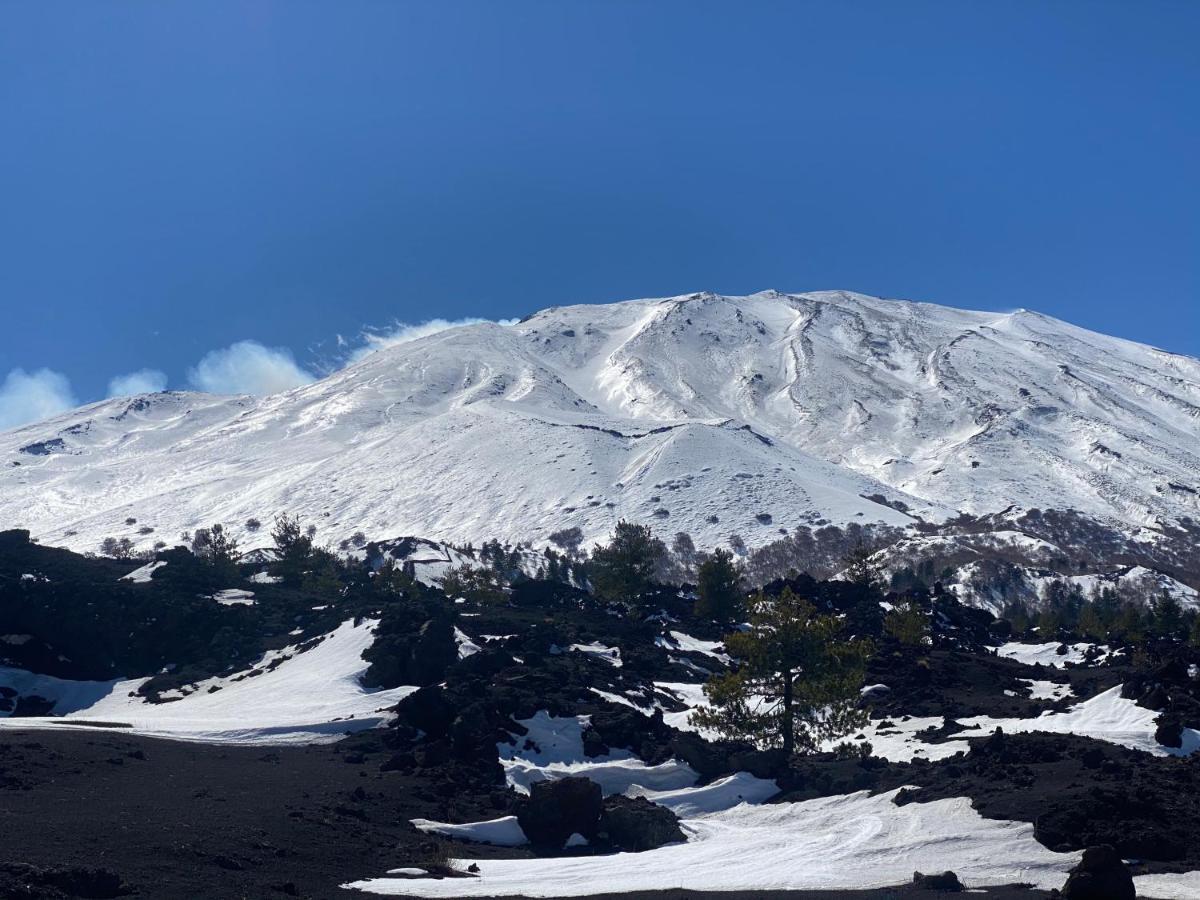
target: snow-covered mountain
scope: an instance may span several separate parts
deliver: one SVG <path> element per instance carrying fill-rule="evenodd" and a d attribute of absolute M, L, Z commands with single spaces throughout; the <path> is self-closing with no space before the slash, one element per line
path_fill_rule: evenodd
<path fill-rule="evenodd" d="M 216 520 L 236 525 L 287 510 L 319 526 L 321 539 L 339 541 L 360 530 L 373 537 L 411 534 L 462 542 L 491 538 L 542 541 L 555 529 L 578 524 L 589 538 L 600 537 L 621 517 L 654 523 L 663 534 L 686 530 L 703 546 L 724 542 L 735 532 L 753 546 L 798 523 L 939 520 L 960 511 L 988 514 L 1010 506 L 1072 509 L 1137 528 L 1200 514 L 1200 360 L 1097 334 L 1033 312 L 987 313 L 838 292 L 789 295 L 771 291 L 743 297 L 703 295 L 546 309 L 512 326 L 475 324 L 383 349 L 312 385 L 262 399 L 173 392 L 109 400 L 0 435 L 0 524 L 28 528 L 42 541 L 91 550 L 105 535 L 131 536 L 143 547 Z"/>

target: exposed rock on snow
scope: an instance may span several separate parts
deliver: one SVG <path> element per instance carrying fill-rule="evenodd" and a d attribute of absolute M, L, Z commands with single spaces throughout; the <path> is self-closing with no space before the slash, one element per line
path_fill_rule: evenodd
<path fill-rule="evenodd" d="M 1103 662 L 1109 651 L 1108 646 L 1083 643 L 1064 645 L 1058 642 L 1049 642 L 1041 644 L 1028 644 L 1016 642 L 1009 642 L 998 647 L 996 652 L 999 656 L 1015 660 L 1027 665 L 1040 665 L 1063 668 L 1069 663 L 1078 665 L 1090 661 L 1098 664 Z"/>

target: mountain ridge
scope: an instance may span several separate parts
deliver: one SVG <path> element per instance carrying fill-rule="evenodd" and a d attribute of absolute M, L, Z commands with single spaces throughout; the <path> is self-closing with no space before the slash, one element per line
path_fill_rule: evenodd
<path fill-rule="evenodd" d="M 771 291 L 739 297 L 703 293 L 609 304 L 550 307 L 509 326 L 487 323 L 458 327 L 374 352 L 313 384 L 263 398 L 172 392 L 103 401 L 0 435 L 0 520 L 56 543 L 87 549 L 136 518 L 143 544 L 218 520 L 234 524 L 288 510 L 318 524 L 325 539 L 412 534 L 462 542 L 493 538 L 542 541 L 555 529 L 579 524 L 588 538 L 603 537 L 619 517 L 649 521 L 662 533 L 686 531 L 705 547 L 726 542 L 734 532 L 758 544 L 797 524 L 880 521 L 896 525 L 1017 506 L 1074 509 L 1136 530 L 1200 515 L 1200 361 L 1091 331 L 1034 312 L 988 313 L 837 291 L 793 294 Z"/>

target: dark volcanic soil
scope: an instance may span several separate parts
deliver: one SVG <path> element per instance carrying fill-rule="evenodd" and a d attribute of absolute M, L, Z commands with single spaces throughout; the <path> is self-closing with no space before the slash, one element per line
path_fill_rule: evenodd
<path fill-rule="evenodd" d="M 91 866 L 116 872 L 140 898 L 267 898 L 295 891 L 303 897 L 351 896 L 336 887 L 340 882 L 419 858 L 425 838 L 408 823 L 408 818 L 487 814 L 468 799 L 433 797 L 427 783 L 395 772 L 380 774 L 379 764 L 386 756 L 371 752 L 370 741 L 359 739 L 326 746 L 286 748 L 218 747 L 102 733 L 4 730 L 0 737 L 0 862 L 49 867 Z M 4 896 L 5 877 L 0 869 L 0 896 Z"/>
<path fill-rule="evenodd" d="M 388 755 L 366 734 L 334 745 L 287 748 L 218 747 L 71 729 L 60 732 L 0 730 L 0 897 L 45 898 L 80 896 L 27 873 L 45 869 L 98 868 L 117 874 L 129 896 L 144 898 L 325 898 L 367 896 L 339 889 L 340 883 L 383 873 L 398 866 L 419 864 L 431 841 L 408 824 L 411 817 L 466 820 L 495 816 L 498 811 L 469 797 L 438 797 L 424 779 L 378 769 Z M 901 890 L 793 894 L 805 898 L 933 897 L 923 891 Z M 756 897 L 765 895 L 669 891 L 637 895 L 667 900 Z M 1044 896 L 1037 892 L 1003 889 L 984 895 L 1005 898 Z M 471 856 L 514 855 L 514 851 L 470 845 Z"/>

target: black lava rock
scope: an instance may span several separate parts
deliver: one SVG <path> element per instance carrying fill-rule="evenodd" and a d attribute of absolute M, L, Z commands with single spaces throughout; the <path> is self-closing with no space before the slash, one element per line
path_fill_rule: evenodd
<path fill-rule="evenodd" d="M 1072 870 L 1062 890 L 1062 896 L 1067 900 L 1134 900 L 1136 893 L 1132 876 L 1112 845 L 1099 845 L 1086 849 L 1079 864 Z"/>
<path fill-rule="evenodd" d="M 956 874 L 952 871 L 927 874 L 916 871 L 913 876 L 913 886 L 920 889 L 950 892 L 960 892 L 964 889 Z"/>
<path fill-rule="evenodd" d="M 678 819 L 673 811 L 642 798 L 630 798 L 618 795 L 604 799 L 600 830 L 612 845 L 628 851 L 643 851 L 657 848 L 666 844 L 685 841 L 686 837 L 678 825 Z"/>
<path fill-rule="evenodd" d="M 1183 724 L 1179 716 L 1171 713 L 1163 713 L 1156 718 L 1156 724 L 1155 739 L 1159 744 L 1167 747 L 1178 748 L 1182 747 Z"/>
<path fill-rule="evenodd" d="M 517 814 L 518 822 L 531 844 L 538 848 L 561 849 L 572 834 L 578 834 L 590 840 L 597 834 L 603 806 L 602 792 L 599 785 L 587 778 L 568 777 L 557 780 L 538 782 L 531 786 L 529 798 L 519 807 Z"/>

